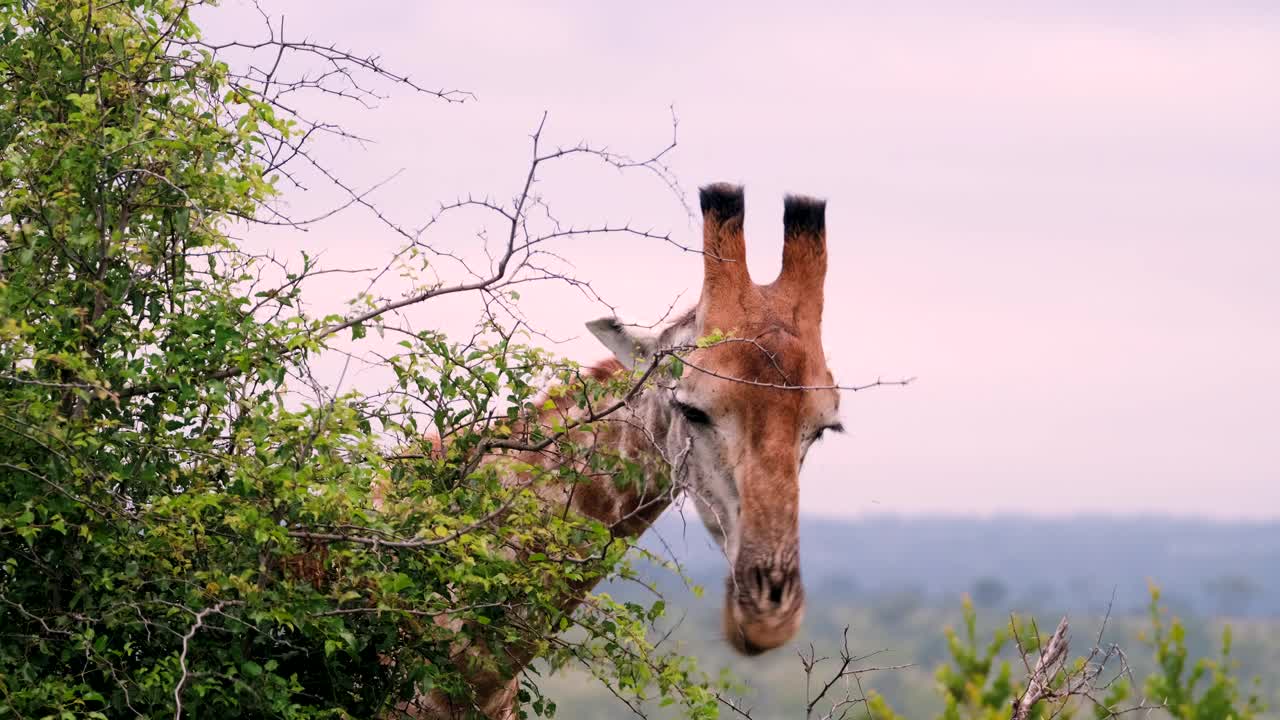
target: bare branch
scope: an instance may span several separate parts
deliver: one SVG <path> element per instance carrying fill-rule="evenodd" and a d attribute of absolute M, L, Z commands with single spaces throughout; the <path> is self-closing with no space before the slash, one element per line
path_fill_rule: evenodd
<path fill-rule="evenodd" d="M 187 657 L 191 642 L 198 630 L 204 626 L 205 619 L 212 614 L 221 614 L 224 608 L 244 604 L 239 601 L 223 600 L 212 606 L 195 613 L 195 621 L 189 628 L 182 638 L 182 646 L 179 658 L 179 664 L 181 672 L 178 682 L 175 686 L 173 693 L 175 704 L 174 720 L 181 720 L 183 710 L 182 697 L 182 691 L 190 676 L 187 664 Z"/>

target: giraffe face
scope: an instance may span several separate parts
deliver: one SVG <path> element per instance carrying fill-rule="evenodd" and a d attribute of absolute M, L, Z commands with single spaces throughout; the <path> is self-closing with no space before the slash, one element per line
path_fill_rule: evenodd
<path fill-rule="evenodd" d="M 741 336 L 755 339 L 750 343 L 728 343 L 696 351 L 688 357 L 686 375 L 669 395 L 676 419 L 670 439 L 689 448 L 682 480 L 704 523 L 723 548 L 729 565 L 723 621 L 726 639 L 741 652 L 754 655 L 784 643 L 796 633 L 803 617 L 804 595 L 799 566 L 798 511 L 801 467 L 810 447 L 826 432 L 839 429 L 839 398 L 819 347 L 815 352 L 804 339 L 777 327 L 746 329 Z M 769 385 L 823 387 L 817 390 L 784 389 Z"/>
<path fill-rule="evenodd" d="M 704 287 L 690 327 L 679 344 L 720 332 L 726 338 L 687 353 L 681 379 L 656 391 L 669 408 L 664 450 L 676 480 L 693 501 L 705 526 L 723 549 L 729 566 L 723 624 L 726 639 L 743 654 L 758 654 L 787 642 L 797 632 L 803 616 L 804 593 L 800 578 L 798 530 L 799 473 L 808 449 L 827 431 L 840 430 L 839 400 L 821 343 L 821 318 L 826 260 L 823 202 L 788 197 L 784 217 L 785 236 L 783 268 L 777 280 L 765 286 L 753 284 L 747 273 L 742 232 L 743 198 L 741 189 L 717 184 L 701 190 L 704 219 Z M 661 342 L 633 336 L 613 322 L 609 332 L 597 322 L 591 328 L 627 363 L 651 354 Z"/>

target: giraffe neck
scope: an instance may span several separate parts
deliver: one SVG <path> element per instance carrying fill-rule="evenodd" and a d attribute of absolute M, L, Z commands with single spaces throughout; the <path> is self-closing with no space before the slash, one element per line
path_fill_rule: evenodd
<path fill-rule="evenodd" d="M 612 477 L 592 477 L 587 480 L 539 489 L 551 508 L 567 508 L 608 525 L 617 536 L 631 538 L 640 536 L 670 504 L 675 497 L 669 481 L 674 458 L 670 457 L 673 409 L 662 395 L 662 388 L 649 387 L 590 434 L 575 439 L 590 446 L 612 448 L 631 461 L 638 462 L 644 470 L 642 480 L 631 486 L 619 487 Z M 516 718 L 519 675 L 535 656 L 532 645 L 515 644 L 505 649 L 506 674 L 485 670 L 468 679 L 475 704 L 456 708 L 439 690 L 417 700 L 423 717 L 452 719 L 468 716 L 472 708 L 479 708 L 488 718 Z M 691 310 L 666 328 L 659 337 L 659 347 L 689 344 L 696 336 L 696 320 Z M 563 600 L 560 610 L 571 614 L 601 577 L 589 577 L 580 582 Z M 611 361 L 595 368 L 592 373 L 596 380 L 602 380 L 623 369 L 618 363 Z M 532 463 L 547 462 L 546 458 L 526 454 L 524 460 Z M 483 650 L 472 647 L 463 654 L 484 654 Z"/>
<path fill-rule="evenodd" d="M 608 525 L 621 537 L 636 537 L 643 533 L 670 504 L 674 497 L 671 481 L 672 469 L 680 460 L 673 456 L 671 438 L 674 409 L 663 395 L 664 389 L 651 385 L 606 422 L 606 428 L 593 436 L 595 447 L 610 447 L 629 460 L 641 464 L 644 478 L 638 483 L 621 487 L 608 477 L 598 478 L 569 489 L 567 502 L 573 510 Z M 669 347 L 691 343 L 696 336 L 696 320 L 691 310 L 663 330 L 659 337 L 659 347 Z M 622 369 L 615 363 L 608 363 L 609 373 Z"/>

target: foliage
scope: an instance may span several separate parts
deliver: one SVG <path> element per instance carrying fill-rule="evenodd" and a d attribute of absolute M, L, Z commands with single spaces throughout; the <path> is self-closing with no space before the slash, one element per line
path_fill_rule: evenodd
<path fill-rule="evenodd" d="M 1006 720 L 1015 694 L 1009 660 L 996 661 L 1009 639 L 1009 633 L 996 629 L 990 642 L 983 644 L 979 642 L 977 634 L 977 615 L 972 602 L 966 597 L 963 602 L 963 636 L 950 627 L 945 630 L 947 645 L 952 661 L 939 667 L 934 675 L 945 705 L 940 720 Z M 873 717 L 898 720 L 902 717 L 894 712 L 883 696 L 872 692 L 868 700 L 868 708 Z"/>
<path fill-rule="evenodd" d="M 1231 672 L 1234 667 L 1231 657 L 1232 637 L 1231 626 L 1225 626 L 1222 632 L 1220 657 L 1216 658 L 1202 657 L 1188 667 L 1189 658 L 1184 624 L 1175 617 L 1166 620 L 1167 611 L 1159 605 L 1160 590 L 1153 586 L 1151 590 L 1150 616 L 1151 630 L 1146 639 L 1154 651 L 1156 670 L 1145 680 L 1145 691 L 1148 696 L 1163 702 L 1170 715 L 1181 720 L 1251 720 L 1266 709 L 1256 693 L 1242 698 L 1238 682 Z M 1197 689 L 1203 681 L 1207 682 L 1201 691 Z"/>
<path fill-rule="evenodd" d="M 1220 658 L 1199 658 L 1189 670 L 1184 625 L 1176 618 L 1166 620 L 1167 612 L 1159 605 L 1160 591 L 1152 585 L 1148 634 L 1143 638 L 1152 649 L 1155 669 L 1144 681 L 1146 701 L 1136 700 L 1129 665 L 1123 663 L 1082 692 L 1052 703 L 1043 700 L 1033 708 L 1031 717 L 1069 718 L 1083 708 L 1100 720 L 1123 716 L 1134 708 L 1160 707 L 1177 720 L 1252 720 L 1265 710 L 1258 695 L 1242 696 L 1236 679 L 1231 675 L 1231 627 L 1224 628 Z M 1011 631 L 996 630 L 990 643 L 982 646 L 976 634 L 977 615 L 967 597 L 963 604 L 964 636 L 949 628 L 946 632 L 951 661 L 936 670 L 937 688 L 945 704 L 939 720 L 1006 720 L 1013 704 L 1026 690 L 1026 680 L 1013 683 L 1010 660 L 998 660 L 1012 634 L 1017 637 L 1021 648 L 1040 648 L 1048 638 L 1040 637 L 1033 622 L 1011 621 Z M 903 720 L 881 694 L 869 692 L 867 707 L 871 717 L 887 720 Z M 1055 679 L 1055 687 L 1060 687 L 1098 657 L 1096 653 L 1068 665 Z"/>
<path fill-rule="evenodd" d="M 259 216 L 275 193 L 300 122 L 236 73 L 200 36 L 187 1 L 145 0 L 111 3 L 0 2 L 0 619 L 0 717 L 236 716 L 371 717 L 433 689 L 466 702 L 478 668 L 501 675 L 507 652 L 583 662 L 623 698 L 656 691 L 697 716 L 715 715 L 715 687 L 688 659 L 656 650 L 645 634 L 664 608 L 594 596 L 577 615 L 565 612 L 563 599 L 600 577 L 629 575 L 628 548 L 601 525 L 570 515 L 549 515 L 538 493 L 544 481 L 571 482 L 603 472 L 630 482 L 638 470 L 619 457 L 586 452 L 566 426 L 533 421 L 547 407 L 536 388 L 559 382 L 558 404 L 586 407 L 627 389 L 626 378 L 604 384 L 526 344 L 490 317 L 481 318 L 473 339 L 458 343 L 432 331 L 403 333 L 402 352 L 386 360 L 395 380 L 383 391 L 306 399 L 310 364 L 345 329 L 357 340 L 382 327 L 370 297 L 358 298 L 358 317 L 309 317 L 302 309 L 304 281 L 317 271 L 311 259 L 266 287 L 261 281 L 276 265 L 241 251 L 228 229 Z M 545 447 L 557 461 L 536 464 L 515 453 L 502 465 L 480 463 L 482 454 L 512 440 Z M 521 690 L 527 711 L 551 716 L 556 706 L 531 681 Z"/>

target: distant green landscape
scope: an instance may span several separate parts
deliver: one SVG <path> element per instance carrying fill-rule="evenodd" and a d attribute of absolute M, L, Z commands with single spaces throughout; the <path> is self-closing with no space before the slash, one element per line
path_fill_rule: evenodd
<path fill-rule="evenodd" d="M 1219 523 L 1155 518 L 1091 517 L 1056 519 L 996 518 L 985 519 L 872 517 L 849 522 L 808 517 L 802 521 L 802 556 L 809 602 L 805 626 L 794 646 L 754 659 L 736 657 L 719 637 L 724 562 L 690 512 L 687 525 L 680 516 L 667 515 L 643 544 L 661 553 L 664 542 L 684 566 L 685 573 L 706 590 L 699 599 L 671 573 L 654 568 L 650 575 L 667 602 L 669 640 L 698 658 L 701 667 L 712 674 L 726 667 L 743 685 L 741 696 L 755 719 L 804 717 L 805 677 L 796 651 L 813 644 L 819 656 L 836 654 L 846 625 L 853 652 L 870 656 L 861 666 L 911 666 L 862 675 L 865 690 L 880 693 L 905 718 L 932 718 L 942 710 L 934 672 L 949 656 L 944 628 L 962 629 L 961 603 L 967 595 L 976 608 L 979 644 L 986 645 L 993 631 L 1008 628 L 1011 613 L 1035 619 L 1047 634 L 1065 613 L 1072 622 L 1072 654 L 1084 654 L 1095 644 L 1109 604 L 1113 607 L 1101 642 L 1123 647 L 1139 680 L 1154 669 L 1148 631 L 1149 582 L 1162 587 L 1162 604 L 1185 624 L 1189 657 L 1218 657 L 1224 627 L 1230 624 L 1232 671 L 1244 693 L 1256 693 L 1267 706 L 1267 719 L 1280 715 L 1280 525 Z M 635 715 L 587 675 L 569 669 L 544 679 L 543 689 L 560 704 L 558 716 L 623 718 Z M 650 592 L 631 585 L 608 588 L 614 596 L 641 598 Z M 1010 644 L 999 657 L 1012 662 L 1015 678 L 1023 667 Z M 659 708 L 645 708 L 648 717 L 675 717 Z M 1158 712 L 1135 717 L 1166 717 Z M 864 708 L 849 717 L 866 717 Z"/>

